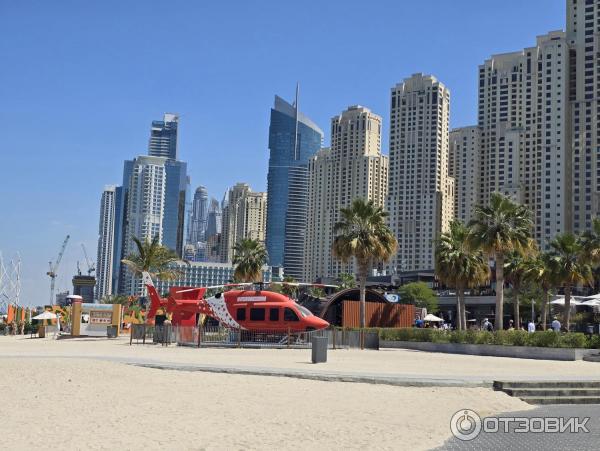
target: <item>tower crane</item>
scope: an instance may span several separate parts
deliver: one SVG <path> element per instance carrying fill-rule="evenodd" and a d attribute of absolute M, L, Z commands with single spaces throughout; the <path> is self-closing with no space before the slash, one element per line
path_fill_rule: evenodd
<path fill-rule="evenodd" d="M 81 247 L 82 247 L 86 262 L 88 268 L 87 272 L 89 277 L 95 270 L 95 264 L 89 260 L 87 252 L 85 245 L 82 243 L 81 242 Z"/>
<path fill-rule="evenodd" d="M 55 263 L 49 262 L 49 270 L 47 273 L 51 280 L 50 285 L 50 305 L 53 305 L 54 301 L 55 281 L 57 275 L 57 271 L 61 261 L 67 244 L 70 237 L 68 234 L 62 244 L 60 251 L 56 260 Z"/>

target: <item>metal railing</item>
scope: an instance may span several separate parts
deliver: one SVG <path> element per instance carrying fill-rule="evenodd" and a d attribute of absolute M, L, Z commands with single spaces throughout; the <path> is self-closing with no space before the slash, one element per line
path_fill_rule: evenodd
<path fill-rule="evenodd" d="M 361 348 L 361 332 L 357 330 L 349 330 L 331 327 L 324 330 L 300 332 L 273 330 L 263 330 L 255 331 L 231 329 L 220 326 L 173 326 L 169 325 L 159 326 L 141 324 L 132 326 L 130 338 L 130 343 L 143 344 L 150 343 L 166 345 L 175 344 L 182 346 L 205 347 L 269 348 L 285 348 L 310 349 L 312 345 L 312 337 L 327 337 L 329 349 Z M 379 340 L 377 332 L 362 332 L 363 347 L 374 349 L 379 349 Z"/>

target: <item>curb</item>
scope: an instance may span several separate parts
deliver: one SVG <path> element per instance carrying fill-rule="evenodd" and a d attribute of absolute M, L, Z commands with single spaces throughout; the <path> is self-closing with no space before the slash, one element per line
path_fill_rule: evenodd
<path fill-rule="evenodd" d="M 280 369 L 236 367 L 210 366 L 206 365 L 200 366 L 141 363 L 126 363 L 133 366 L 155 369 L 194 372 L 202 372 L 226 374 L 247 375 L 278 377 L 285 377 L 330 382 L 340 382 L 361 383 L 407 387 L 476 387 L 493 388 L 493 381 L 468 381 L 457 379 L 433 379 L 413 378 L 364 374 L 340 373 L 326 373 L 308 372 Z"/>

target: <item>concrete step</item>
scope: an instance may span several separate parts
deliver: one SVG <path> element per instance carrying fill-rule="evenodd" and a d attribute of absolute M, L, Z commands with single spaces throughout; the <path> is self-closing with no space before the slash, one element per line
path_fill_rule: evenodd
<path fill-rule="evenodd" d="M 494 381 L 493 386 L 495 390 L 518 389 L 536 389 L 540 388 L 553 389 L 566 389 L 573 388 L 600 389 L 600 380 L 582 380 L 578 381 Z"/>
<path fill-rule="evenodd" d="M 504 388 L 503 391 L 511 396 L 518 397 L 522 399 L 525 397 L 570 397 L 593 396 L 600 397 L 600 388 L 564 388 Z"/>
<path fill-rule="evenodd" d="M 559 396 L 555 397 L 551 396 L 544 396 L 540 397 L 532 396 L 525 396 L 519 398 L 527 403 L 536 405 L 557 404 L 600 404 L 600 396 Z"/>

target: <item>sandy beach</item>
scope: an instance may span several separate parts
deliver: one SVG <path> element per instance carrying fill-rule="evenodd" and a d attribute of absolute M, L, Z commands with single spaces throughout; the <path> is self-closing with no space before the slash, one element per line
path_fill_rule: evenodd
<path fill-rule="evenodd" d="M 4 409 L 2 438 L 5 449 L 23 449 L 50 445 L 63 449 L 409 449 L 427 449 L 440 445 L 450 436 L 449 421 L 452 414 L 463 408 L 471 408 L 482 415 L 532 408 L 528 404 L 487 388 L 445 387 L 402 387 L 356 383 L 328 382 L 276 377 L 237 375 L 151 369 L 130 365 L 135 361 L 222 363 L 271 367 L 307 368 L 326 371 L 343 370 L 413 374 L 440 373 L 445 374 L 467 372 L 475 368 L 477 360 L 465 360 L 466 368 L 461 370 L 452 358 L 464 356 L 391 351 L 337 351 L 329 353 L 330 362 L 320 365 L 308 365 L 309 350 L 196 349 L 152 346 L 130 346 L 123 340 L 35 340 L 0 336 L 0 395 Z M 565 364 L 563 370 L 584 362 L 532 362 L 538 364 L 524 369 L 531 374 L 558 363 Z M 418 366 L 429 360 L 438 361 L 435 366 Z M 487 366 L 483 357 L 478 366 Z"/>

